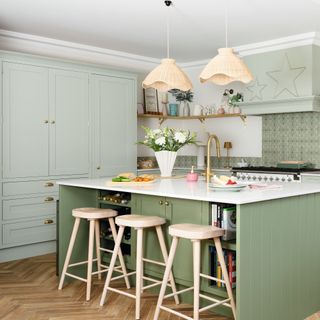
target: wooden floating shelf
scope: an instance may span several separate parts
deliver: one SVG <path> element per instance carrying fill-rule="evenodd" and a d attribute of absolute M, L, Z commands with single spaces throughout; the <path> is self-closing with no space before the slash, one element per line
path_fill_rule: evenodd
<path fill-rule="evenodd" d="M 165 116 L 161 115 L 145 114 L 138 114 L 138 118 L 158 118 L 161 125 L 165 120 L 169 119 L 178 120 L 191 120 L 195 119 L 200 121 L 201 123 L 205 122 L 206 119 L 221 118 L 241 117 L 240 118 L 244 123 L 246 119 L 246 115 L 242 114 L 216 114 L 212 115 L 194 116 Z"/>

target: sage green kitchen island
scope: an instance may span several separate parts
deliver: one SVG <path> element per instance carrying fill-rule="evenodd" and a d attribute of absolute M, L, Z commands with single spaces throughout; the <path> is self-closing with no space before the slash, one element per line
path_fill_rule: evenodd
<path fill-rule="evenodd" d="M 237 268 L 237 284 L 235 289 L 238 320 L 301 320 L 320 309 L 320 185 L 316 184 L 290 183 L 270 189 L 254 190 L 247 189 L 240 192 L 213 192 L 204 181 L 187 182 L 183 179 L 163 179 L 144 186 L 113 186 L 109 184 L 110 179 L 104 179 L 84 179 L 60 181 L 60 194 L 58 228 L 58 255 L 59 271 L 61 272 L 74 220 L 71 213 L 73 208 L 82 207 L 109 207 L 137 214 L 162 216 L 167 220 L 167 225 L 179 223 L 193 223 L 207 225 L 211 223 L 211 206 L 213 202 L 235 204 L 237 209 L 237 241 L 223 242 L 223 247 L 237 252 L 236 264 Z M 192 254 L 190 241 L 180 240 L 174 265 L 174 275 L 177 283 L 182 286 L 192 284 Z M 88 228 L 82 223 L 73 257 L 77 259 L 86 259 L 87 251 L 87 236 Z M 130 269 L 135 269 L 135 233 L 132 229 L 131 236 L 123 241 L 126 263 Z M 155 235 L 150 231 L 144 239 L 145 257 L 160 259 L 160 249 L 155 239 Z M 210 274 L 210 247 L 214 244 L 209 241 L 202 244 L 202 272 Z M 225 290 L 211 285 L 207 279 L 202 279 L 201 289 L 220 297 L 225 296 Z M 116 191 L 126 195 L 126 203 L 114 203 L 108 200 L 106 196 Z M 162 278 L 162 267 L 145 264 L 145 273 Z M 166 234 L 168 246 L 171 238 Z M 226 309 L 218 309 L 219 312 L 226 313 Z"/>

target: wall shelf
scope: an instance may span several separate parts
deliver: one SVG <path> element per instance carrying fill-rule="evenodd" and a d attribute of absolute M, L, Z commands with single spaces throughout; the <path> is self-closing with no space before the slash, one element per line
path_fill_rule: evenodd
<path fill-rule="evenodd" d="M 194 120 L 194 119 L 198 120 L 202 123 L 204 123 L 206 119 L 220 118 L 224 118 L 239 117 L 245 124 L 246 119 L 246 115 L 242 114 L 216 114 L 212 115 L 192 116 L 165 116 L 161 115 L 145 114 L 138 114 L 138 118 L 156 118 L 159 120 L 160 126 L 165 120 L 169 119 L 178 120 Z"/>

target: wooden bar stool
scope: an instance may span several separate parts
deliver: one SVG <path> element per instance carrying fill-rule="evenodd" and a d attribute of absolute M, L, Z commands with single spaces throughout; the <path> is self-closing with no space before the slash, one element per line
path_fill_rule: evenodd
<path fill-rule="evenodd" d="M 87 283 L 86 292 L 86 301 L 90 300 L 92 275 L 98 274 L 98 278 L 101 279 L 101 273 L 108 271 L 109 267 L 101 263 L 101 256 L 100 251 L 112 253 L 115 251 L 103 248 L 100 246 L 100 228 L 99 219 L 108 219 L 114 241 L 117 237 L 117 233 L 114 221 L 114 219 L 117 215 L 117 211 L 109 209 L 91 208 L 78 208 L 72 210 L 72 214 L 75 218 L 74 224 L 69 244 L 63 269 L 60 280 L 58 289 L 61 290 L 64 282 L 65 276 L 68 276 L 83 281 Z M 70 260 L 75 242 L 81 219 L 87 219 L 89 222 L 89 233 L 88 256 L 88 260 L 70 264 Z M 118 272 L 123 273 L 127 288 L 130 288 L 130 286 L 124 261 L 121 249 L 118 248 L 117 253 L 121 265 L 114 268 Z M 87 263 L 87 278 L 82 278 L 76 275 L 67 272 L 67 268 L 77 266 Z M 97 258 L 93 260 L 94 242 L 94 237 L 96 244 L 96 254 Z M 92 266 L 95 261 L 97 262 L 97 271 L 92 273 Z"/>
<path fill-rule="evenodd" d="M 158 320 L 160 311 L 160 309 L 170 312 L 185 319 L 198 320 L 199 318 L 199 313 L 206 310 L 221 305 L 227 306 L 231 308 L 233 313 L 234 319 L 236 319 L 236 308 L 234 300 L 227 270 L 220 241 L 220 237 L 224 234 L 224 230 L 216 227 L 191 224 L 178 224 L 169 226 L 169 234 L 173 237 L 167 265 L 165 271 L 163 280 L 154 316 L 154 320 Z M 177 294 L 193 290 L 194 292 L 193 307 L 193 318 L 187 316 L 177 311 L 162 305 L 164 299 L 171 297 L 172 293 L 165 296 L 165 292 L 169 276 L 172 266 L 179 239 L 180 238 L 190 239 L 193 244 L 193 277 L 194 285 L 195 286 L 178 291 Z M 211 239 L 213 238 L 217 252 L 218 259 L 220 263 L 224 280 L 218 279 L 205 274 L 200 273 L 200 266 L 201 240 Z M 225 284 L 227 290 L 228 298 L 224 300 L 218 300 L 200 293 L 200 277 L 201 277 L 220 282 Z M 214 303 L 199 309 L 199 303 L 200 297 Z"/>
<path fill-rule="evenodd" d="M 155 216 L 150 216 L 136 215 L 130 214 L 132 215 L 124 215 L 116 217 L 116 224 L 119 225 L 119 230 L 109 268 L 105 284 L 100 302 L 100 307 L 104 304 L 107 292 L 107 290 L 113 291 L 126 296 L 136 299 L 136 309 L 135 313 L 136 319 L 140 319 L 141 292 L 146 289 L 159 285 L 163 282 L 149 277 L 145 277 L 143 271 L 143 266 L 144 262 L 151 263 L 158 265 L 165 266 L 168 260 L 168 255 L 167 251 L 161 226 L 166 223 L 165 219 Z M 111 278 L 113 272 L 117 254 L 119 250 L 125 227 L 131 227 L 137 229 L 137 242 L 136 265 L 136 271 L 129 273 L 128 275 L 136 274 L 136 290 L 135 295 L 110 287 L 111 280 L 117 279 L 120 277 Z M 156 229 L 161 251 L 163 256 L 164 262 L 161 262 L 149 259 L 143 258 L 143 232 L 145 228 L 150 228 L 152 227 Z M 172 272 L 170 271 L 167 278 L 168 278 L 170 282 L 169 286 L 171 287 L 176 304 L 179 304 L 179 300 L 176 292 L 176 288 Z M 147 280 L 153 283 L 143 287 L 143 280 Z"/>

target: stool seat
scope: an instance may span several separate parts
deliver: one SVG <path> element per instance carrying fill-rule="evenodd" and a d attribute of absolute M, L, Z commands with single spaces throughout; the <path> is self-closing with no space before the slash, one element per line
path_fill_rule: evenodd
<path fill-rule="evenodd" d="M 145 228 L 163 225 L 163 224 L 167 223 L 165 219 L 157 216 L 148 216 L 138 215 L 130 214 L 132 215 L 128 215 L 118 216 L 116 219 L 116 224 L 120 226 L 124 226 L 136 228 Z"/>
<path fill-rule="evenodd" d="M 209 239 L 219 237 L 223 235 L 224 234 L 224 230 L 220 228 L 212 226 L 199 225 L 193 224 L 177 224 L 169 226 L 169 234 L 176 237 L 189 239 L 192 240 L 198 240 Z"/>
<path fill-rule="evenodd" d="M 110 209 L 92 208 L 88 207 L 90 208 L 81 208 L 73 209 L 72 211 L 72 215 L 77 218 L 92 219 L 96 219 L 111 218 L 117 216 L 117 211 Z"/>

